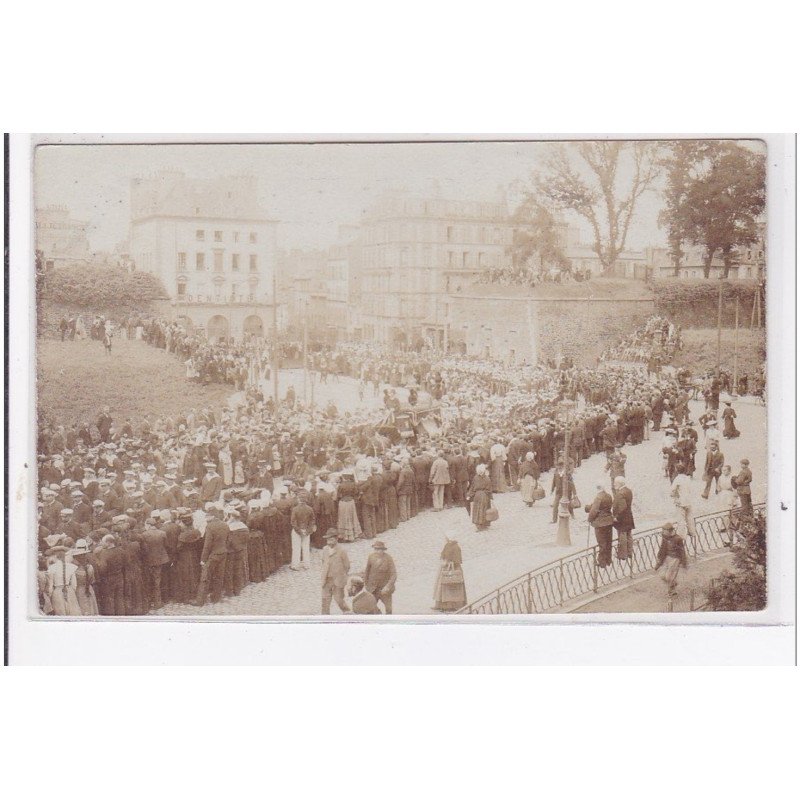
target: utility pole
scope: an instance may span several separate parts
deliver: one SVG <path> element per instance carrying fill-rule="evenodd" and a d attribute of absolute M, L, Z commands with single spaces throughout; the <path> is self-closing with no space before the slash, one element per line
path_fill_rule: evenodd
<path fill-rule="evenodd" d="M 735 301 L 735 320 L 734 343 L 734 356 L 733 379 L 733 389 L 732 394 L 738 394 L 738 340 L 739 318 L 739 297 L 737 293 Z"/>
<path fill-rule="evenodd" d="M 277 304 L 277 282 L 276 271 L 273 265 L 272 281 L 273 307 L 273 339 L 272 346 L 273 350 L 272 357 L 273 389 L 273 398 L 276 411 L 277 411 L 279 399 L 278 394 L 278 327 Z"/>
<path fill-rule="evenodd" d="M 720 276 L 719 282 L 718 299 L 717 340 L 717 350 L 716 373 L 717 380 L 720 376 L 721 354 L 721 340 L 722 318 L 722 286 L 723 282 Z"/>
<path fill-rule="evenodd" d="M 556 544 L 560 546 L 571 546 L 570 529 L 570 506 L 569 487 L 571 474 L 569 466 L 570 460 L 571 426 L 572 416 L 571 409 L 565 413 L 565 423 L 566 427 L 564 457 L 564 472 L 562 478 L 562 491 L 559 506 Z"/>
<path fill-rule="evenodd" d="M 306 298 L 303 328 L 303 403 L 307 406 L 308 399 L 307 395 L 308 373 L 308 324 L 309 302 Z"/>

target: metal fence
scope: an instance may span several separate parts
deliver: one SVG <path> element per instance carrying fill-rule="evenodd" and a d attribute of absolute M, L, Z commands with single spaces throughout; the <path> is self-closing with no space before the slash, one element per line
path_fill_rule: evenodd
<path fill-rule="evenodd" d="M 598 592 L 610 586 L 654 569 L 661 540 L 661 528 L 634 533 L 631 557 L 622 561 L 614 558 L 608 567 L 600 567 L 597 562 L 598 549 L 596 545 L 544 565 L 502 586 L 459 610 L 458 614 L 535 614 L 553 611 L 582 596 Z M 695 517 L 696 536 L 686 538 L 688 556 L 694 557 L 720 549 L 731 543 L 735 528 L 731 524 L 731 514 L 727 511 Z M 754 509 L 764 509 L 764 504 L 759 504 Z"/>

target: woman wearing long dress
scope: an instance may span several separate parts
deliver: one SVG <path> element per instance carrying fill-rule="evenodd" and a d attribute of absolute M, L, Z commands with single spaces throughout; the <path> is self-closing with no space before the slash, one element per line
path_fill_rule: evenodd
<path fill-rule="evenodd" d="M 88 561 L 89 549 L 87 541 L 79 539 L 71 553 L 73 561 L 77 569 L 75 574 L 76 582 L 76 592 L 77 600 L 83 616 L 99 616 L 99 610 L 94 588 L 96 578 L 94 568 Z"/>
<path fill-rule="evenodd" d="M 46 593 L 50 600 L 54 616 L 81 616 L 82 612 L 77 597 L 77 583 L 76 576 L 77 568 L 75 564 L 66 562 L 65 556 L 69 548 L 60 544 L 46 551 L 46 555 L 56 557 L 54 561 L 47 569 Z"/>
<path fill-rule="evenodd" d="M 468 492 L 467 497 L 471 507 L 471 518 L 478 531 L 486 531 L 491 524 L 486 518 L 486 512 L 491 505 L 492 495 L 492 484 L 487 472 L 486 464 L 477 464 L 476 473 Z"/>
<path fill-rule="evenodd" d="M 726 438 L 736 438 L 741 434 L 736 427 L 734 421 L 737 415 L 730 402 L 726 402 L 725 405 L 726 406 L 722 414 L 722 418 L 724 422 L 723 435 Z"/>
<path fill-rule="evenodd" d="M 493 491 L 502 493 L 507 491 L 507 485 L 505 476 L 506 452 L 504 445 L 498 442 L 492 445 L 490 450 L 491 466 L 491 483 Z"/>
<path fill-rule="evenodd" d="M 455 611 L 466 605 L 466 595 L 462 564 L 462 555 L 460 547 L 456 541 L 448 539 L 440 555 L 440 566 L 434 589 L 434 610 L 441 611 Z"/>
<path fill-rule="evenodd" d="M 356 510 L 355 498 L 358 488 L 352 473 L 343 473 L 340 481 L 336 488 L 336 492 L 338 499 L 338 515 L 336 528 L 340 531 L 340 540 L 344 542 L 351 542 L 361 537 L 362 531 Z"/>
<path fill-rule="evenodd" d="M 538 481 L 540 474 L 540 470 L 535 458 L 534 453 L 529 451 L 526 455 L 520 471 L 520 487 L 522 499 L 528 507 L 532 507 L 535 501 L 533 492 L 538 485 Z"/>

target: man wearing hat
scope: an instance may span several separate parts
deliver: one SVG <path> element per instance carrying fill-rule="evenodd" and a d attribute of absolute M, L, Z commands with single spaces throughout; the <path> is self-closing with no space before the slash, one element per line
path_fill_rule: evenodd
<path fill-rule="evenodd" d="M 676 531 L 673 522 L 666 522 L 662 528 L 662 538 L 655 567 L 657 573 L 665 565 L 665 570 L 661 578 L 667 585 L 670 596 L 677 595 L 678 572 L 682 566 L 685 570 L 688 566 L 688 559 L 684 540 Z"/>
<path fill-rule="evenodd" d="M 719 493 L 719 479 L 722 473 L 722 469 L 724 465 L 724 455 L 719 449 L 717 441 L 712 441 L 709 446 L 706 456 L 704 469 L 705 487 L 701 496 L 705 499 L 709 498 L 712 482 L 716 483 L 715 489 L 717 494 Z"/>
<path fill-rule="evenodd" d="M 602 568 L 609 566 L 611 562 L 613 527 L 613 519 L 612 512 L 613 498 L 605 490 L 601 483 L 597 487 L 598 492 L 592 504 L 584 508 L 588 514 L 588 521 L 594 529 L 598 547 L 597 565 Z"/>
<path fill-rule="evenodd" d="M 397 576 L 395 564 L 392 558 L 388 553 L 386 545 L 380 540 L 376 540 L 373 545 L 373 551 L 368 557 L 364 574 L 364 581 L 366 590 L 383 603 L 386 614 L 392 614 L 392 596 L 394 592 Z"/>
<path fill-rule="evenodd" d="M 224 487 L 223 478 L 216 473 L 216 465 L 210 461 L 204 463 L 206 470 L 206 474 L 201 483 L 200 497 L 202 502 L 212 502 L 216 500 Z"/>
<path fill-rule="evenodd" d="M 315 513 L 307 501 L 309 495 L 303 491 L 298 498 L 298 502 L 292 508 L 290 513 L 291 533 L 291 569 L 296 571 L 300 569 L 310 569 L 310 538 L 315 526 Z"/>
<path fill-rule="evenodd" d="M 201 576 L 195 605 L 202 606 L 210 592 L 211 602 L 219 602 L 222 598 L 225 574 L 225 568 L 227 557 L 227 544 L 230 530 L 227 524 L 222 520 L 223 512 L 217 505 L 206 510 L 209 516 L 204 535 L 204 544 L 201 556 Z"/>
<path fill-rule="evenodd" d="M 750 515 L 752 512 L 752 500 L 751 493 L 752 473 L 749 466 L 749 459 L 745 458 L 740 461 L 740 472 L 732 479 L 732 484 L 735 488 L 739 497 L 740 505 L 743 513 Z"/>
<path fill-rule="evenodd" d="M 325 536 L 326 544 L 322 551 L 322 597 L 321 614 L 330 615 L 331 600 L 335 599 L 338 606 L 342 612 L 348 611 L 344 598 L 344 588 L 348 578 L 350 567 L 350 562 L 345 549 L 338 544 L 339 531 L 335 528 L 329 528 Z"/>

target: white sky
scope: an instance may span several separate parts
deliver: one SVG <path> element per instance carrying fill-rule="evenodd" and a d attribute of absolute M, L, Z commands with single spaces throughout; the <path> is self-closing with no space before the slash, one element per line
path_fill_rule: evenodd
<path fill-rule="evenodd" d="M 66 204 L 75 217 L 89 221 L 92 250 L 111 250 L 129 234 L 129 180 L 167 167 L 180 169 L 193 178 L 249 173 L 258 176 L 262 202 L 268 215 L 280 222 L 278 238 L 280 247 L 322 247 L 335 242 L 338 225 L 356 223 L 362 211 L 385 191 L 404 188 L 415 194 L 429 195 L 436 180 L 444 197 L 483 200 L 497 199 L 499 187 L 506 187 L 512 207 L 514 198 L 513 185 L 526 182 L 543 157 L 547 144 L 539 143 L 464 143 L 376 144 L 219 145 L 44 145 L 37 148 L 35 166 L 35 205 Z M 655 223 L 661 204 L 660 193 L 652 190 L 643 195 L 626 244 L 632 248 L 664 244 L 664 233 Z"/>

